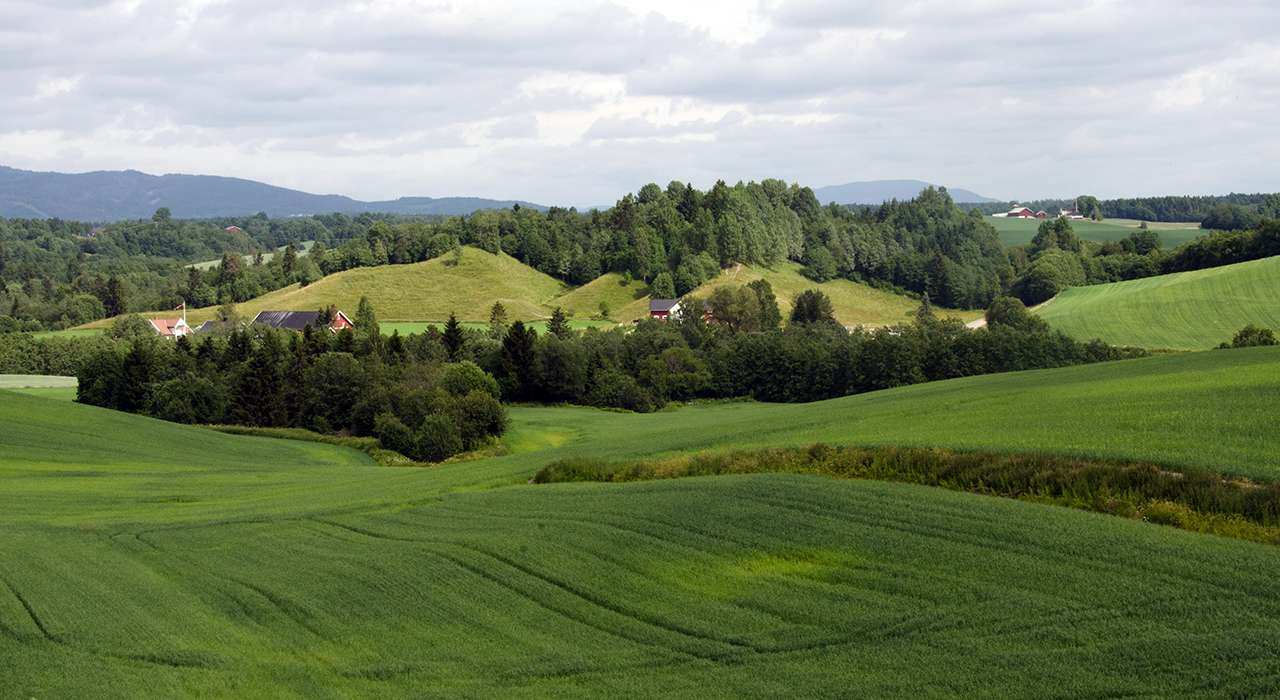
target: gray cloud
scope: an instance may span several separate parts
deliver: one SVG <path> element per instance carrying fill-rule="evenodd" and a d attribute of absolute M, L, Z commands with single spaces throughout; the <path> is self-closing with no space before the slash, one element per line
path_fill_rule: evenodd
<path fill-rule="evenodd" d="M 1273 2 L 1004 0 L 982 2 L 782 0 L 751 9 L 754 34 L 734 37 L 719 31 L 723 10 L 699 12 L 696 3 L 652 2 L 639 12 L 610 2 L 504 6 L 439 0 L 425 2 L 189 1 L 40 2 L 0 0 L 0 164 L 66 170 L 128 168 L 237 175 L 310 190 L 379 198 L 411 194 L 475 194 L 577 204 L 606 202 L 647 181 L 783 178 L 819 185 L 858 179 L 912 177 L 968 187 L 996 196 L 1068 195 L 1086 191 L 1108 195 L 1280 189 L 1273 167 L 1280 148 L 1272 123 L 1280 97 L 1280 9 Z"/>

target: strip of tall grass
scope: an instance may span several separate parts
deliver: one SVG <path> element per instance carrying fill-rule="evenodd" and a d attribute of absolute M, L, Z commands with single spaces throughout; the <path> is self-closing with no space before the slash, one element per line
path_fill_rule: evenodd
<path fill-rule="evenodd" d="M 1071 507 L 1178 527 L 1182 529 L 1280 545 L 1280 483 L 1265 484 L 1198 471 L 1172 471 L 1150 463 L 1099 461 L 1040 454 L 1002 454 L 982 452 L 960 452 L 938 448 L 840 447 L 817 444 L 809 447 L 694 454 L 651 460 L 613 462 L 584 458 L 565 459 L 547 465 L 534 476 L 534 483 L 597 481 L 616 482 L 702 476 L 772 472 L 815 474 L 844 478 L 906 482 Z"/>
<path fill-rule="evenodd" d="M 314 442 L 345 447 L 365 452 L 380 466 L 432 466 L 416 462 L 400 453 L 383 448 L 376 438 L 347 436 L 328 435 L 298 428 L 277 428 L 219 424 L 204 426 L 227 434 L 277 438 Z"/>

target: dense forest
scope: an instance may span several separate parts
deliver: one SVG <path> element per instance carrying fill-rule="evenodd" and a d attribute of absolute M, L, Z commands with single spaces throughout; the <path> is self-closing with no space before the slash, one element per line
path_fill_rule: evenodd
<path fill-rule="evenodd" d="M 775 180 L 729 185 L 719 182 L 705 192 L 675 180 L 664 188 L 650 183 L 606 210 L 509 208 L 450 218 L 363 214 L 353 217 L 341 214 L 275 219 L 262 215 L 194 221 L 175 220 L 162 208 L 151 219 L 98 226 L 59 220 L 0 219 L 0 331 L 58 329 L 131 312 L 239 303 L 291 284 L 307 284 L 325 275 L 352 268 L 423 261 L 471 245 L 506 254 L 569 284 L 584 284 L 607 272 L 620 272 L 647 283 L 654 297 L 682 297 L 734 263 L 769 265 L 794 260 L 814 282 L 843 278 L 928 298 L 935 304 L 955 308 L 985 308 L 1000 294 L 1010 293 L 1035 304 L 1067 286 L 1131 279 L 1270 250 L 1266 245 L 1229 249 L 1225 244 L 1254 234 L 1187 244 L 1185 252 L 1162 251 L 1157 234 L 1143 230 L 1121 242 L 1102 245 L 1080 241 L 1066 221 L 1047 220 L 1030 246 L 1005 249 L 979 207 L 958 207 L 944 190 L 926 189 L 913 200 L 866 207 L 820 206 L 811 189 Z M 1102 201 L 1089 197 L 1042 205 L 1082 204 L 1098 215 L 1114 215 L 1116 202 L 1140 203 L 1168 219 L 1178 207 L 1210 207 L 1206 224 L 1245 232 L 1262 230 L 1264 218 L 1280 213 L 1280 196 L 1233 195 L 1226 197 L 1173 197 Z M 308 254 L 298 244 L 314 241 Z M 221 261 L 196 267 L 190 262 Z"/>
<path fill-rule="evenodd" d="M 180 422 L 302 427 L 320 432 L 378 436 L 385 447 L 421 460 L 438 460 L 482 445 L 505 429 L 505 413 L 497 400 L 572 403 L 650 412 L 674 400 L 747 397 L 774 402 L 809 401 L 952 377 L 1092 362 L 1142 355 L 1141 350 L 1120 350 L 1098 343 L 1081 343 L 1051 330 L 1015 299 L 999 298 L 988 314 L 988 328 L 971 331 L 960 322 L 939 320 L 925 301 L 913 323 L 872 331 L 845 329 L 832 318 L 830 301 L 815 290 L 802 295 L 785 325 L 768 282 L 758 281 L 747 287 L 721 287 L 705 302 L 715 309 L 715 320 L 709 322 L 696 304 L 675 322 L 644 321 L 633 330 L 573 331 L 558 313 L 541 334 L 520 321 L 483 331 L 463 329 L 457 322 L 406 338 L 381 335 L 373 308 L 364 300 L 355 318 L 356 329 L 334 333 L 309 328 L 299 335 L 254 326 L 171 343 L 146 334 L 130 316 L 118 321 L 110 339 L 87 340 L 77 368 L 80 401 Z M 0 359 L 8 341 L 0 337 Z M 48 342 L 26 339 L 28 346 Z"/>
<path fill-rule="evenodd" d="M 773 180 L 729 186 L 721 182 L 705 192 L 675 181 L 664 189 L 651 183 L 606 211 L 538 210 L 518 207 L 444 219 L 342 214 L 278 220 L 260 216 L 179 222 L 160 209 L 150 221 L 123 222 L 103 227 L 53 220 L 0 220 L 0 311 L 30 328 L 62 328 L 125 312 L 172 308 L 184 300 L 191 306 L 240 302 L 292 283 L 306 284 L 320 276 L 355 267 L 414 262 L 435 257 L 465 244 L 508 253 L 533 267 L 572 284 L 586 283 L 609 271 L 625 272 L 650 284 L 656 296 L 682 296 L 734 262 L 771 265 L 788 259 L 800 263 L 815 282 L 840 277 L 930 296 L 942 306 L 984 308 L 1013 278 L 995 231 L 978 215 L 961 212 L 944 192 L 928 189 L 916 199 L 857 212 L 838 206 L 821 207 L 810 189 Z M 182 264 L 221 257 L 221 264 L 203 271 Z M 281 247 L 291 246 L 280 255 L 246 262 L 242 258 Z M 315 240 L 311 254 L 303 256 L 292 245 Z"/>

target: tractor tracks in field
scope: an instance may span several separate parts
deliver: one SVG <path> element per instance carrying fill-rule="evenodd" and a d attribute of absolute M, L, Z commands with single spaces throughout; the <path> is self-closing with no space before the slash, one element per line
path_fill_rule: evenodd
<path fill-rule="evenodd" d="M 45 639 L 59 645 L 67 644 L 51 632 L 26 596 L 6 577 L 0 577 L 0 579 L 24 609 L 32 622 Z M 20 636 L 14 631 L 4 627 L 11 637 L 21 640 Z"/>
<path fill-rule="evenodd" d="M 669 653 L 711 661 L 721 661 L 740 658 L 744 653 L 765 652 L 769 650 L 745 640 L 709 634 L 620 605 L 569 581 L 537 570 L 519 561 L 471 543 L 397 536 L 323 519 L 314 519 L 321 523 L 367 537 L 421 546 L 430 553 L 515 594 L 542 608 L 583 625 L 628 642 L 658 648 Z M 495 573 L 490 570 L 451 551 L 459 549 L 479 556 L 539 585 L 551 588 L 592 608 L 659 632 L 674 635 L 695 644 L 672 646 L 643 634 L 626 630 L 625 626 L 608 625 L 592 619 L 574 606 L 559 604 Z M 719 645 L 728 649 L 713 650 L 699 647 L 706 644 Z"/>

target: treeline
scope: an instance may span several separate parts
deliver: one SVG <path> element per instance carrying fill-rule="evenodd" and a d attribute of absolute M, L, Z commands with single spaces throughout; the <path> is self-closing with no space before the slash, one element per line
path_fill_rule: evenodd
<path fill-rule="evenodd" d="M 572 209 L 480 211 L 470 216 L 444 219 L 363 214 L 352 218 L 341 214 L 274 220 L 262 215 L 198 221 L 176 221 L 163 208 L 149 221 L 121 222 L 100 227 L 56 220 L 0 220 L 0 316 L 9 316 L 27 329 L 67 327 L 128 312 L 174 308 L 183 299 L 191 306 L 241 302 L 292 283 L 304 283 L 349 268 L 423 261 L 467 245 L 508 253 L 532 267 L 572 284 L 585 284 L 607 271 L 625 272 L 648 283 L 656 296 L 679 297 L 717 275 L 723 267 L 738 262 L 770 265 L 789 260 L 803 264 L 806 275 L 819 282 L 838 277 L 931 296 L 938 304 L 964 308 L 986 307 L 1013 278 L 994 229 L 977 215 L 964 214 L 944 192 L 928 189 L 916 199 L 857 212 L 838 206 L 821 207 L 809 188 L 767 180 L 730 186 L 720 182 L 705 192 L 683 183 L 649 184 L 605 211 L 582 213 Z M 307 257 L 295 250 L 268 262 L 245 264 L 243 257 L 310 240 L 317 242 Z M 207 272 L 184 268 L 182 264 L 221 257 L 221 265 Z"/>
<path fill-rule="evenodd" d="M 916 199 L 857 212 L 838 206 L 821 207 L 811 189 L 774 180 L 729 186 L 721 182 L 704 192 L 676 180 L 664 188 L 647 184 L 635 195 L 626 195 L 612 209 L 584 214 L 556 207 L 544 213 L 527 208 L 484 212 L 440 222 L 376 222 L 364 234 L 333 249 L 313 249 L 311 255 L 325 274 L 356 267 L 427 260 L 460 245 L 473 245 L 495 253 L 502 251 L 547 274 L 577 285 L 587 283 L 607 272 L 622 272 L 649 283 L 656 297 L 674 297 L 688 293 L 732 263 L 771 265 L 788 260 L 803 264 L 805 275 L 818 282 L 840 277 L 931 296 L 937 304 L 954 307 L 985 307 L 999 294 L 1012 275 L 995 230 L 980 216 L 962 212 L 945 192 L 928 188 Z"/>
<path fill-rule="evenodd" d="M 1160 196 L 1136 198 L 1100 199 L 1087 195 L 1071 199 L 1049 199 L 1010 203 L 961 204 L 965 210 L 976 210 L 988 215 L 1007 211 L 1013 203 L 1055 214 L 1061 209 L 1077 207 L 1085 217 L 1091 217 L 1095 203 L 1101 218 L 1116 218 L 1155 222 L 1205 222 L 1204 228 L 1231 230 L 1205 221 L 1216 212 L 1219 217 L 1224 212 L 1243 212 L 1245 216 L 1252 217 L 1252 225 L 1265 218 L 1280 218 L 1280 194 L 1245 194 L 1234 193 L 1226 195 L 1183 196 Z"/>
<path fill-rule="evenodd" d="M 183 423 L 224 423 L 262 427 L 300 427 L 327 434 L 376 435 L 385 447 L 422 461 L 438 461 L 485 444 L 504 432 L 507 420 L 495 380 L 471 362 L 448 362 L 438 345 L 422 337 L 384 339 L 368 302 L 362 302 L 355 331 L 336 333 L 308 328 L 301 335 L 255 326 L 192 342 L 188 336 L 167 341 L 141 334 L 124 337 L 87 355 L 78 369 L 77 401 Z"/>
<path fill-rule="evenodd" d="M 1170 273 L 1216 267 L 1280 254 L 1280 221 L 1265 221 L 1252 230 L 1214 233 L 1185 243 L 1172 251 L 1163 251 L 1158 233 L 1145 227 L 1137 230 L 1124 239 L 1101 244 L 1080 239 L 1067 219 L 1050 219 L 1042 222 L 1030 245 L 1008 248 L 1009 261 L 1018 275 L 1010 287 L 1011 293 L 1029 305 L 1041 304 L 1066 288 L 1141 278 Z"/>
<path fill-rule="evenodd" d="M 505 400 L 583 404 L 640 411 L 656 410 L 672 400 L 749 397 L 770 402 L 805 402 L 923 382 L 979 374 L 1061 366 L 1139 356 L 1145 351 L 1113 348 L 1099 342 L 1081 343 L 1050 329 L 1015 299 L 1002 298 L 992 305 L 986 328 L 971 330 L 958 321 L 936 319 L 926 301 L 915 323 L 873 330 L 847 330 L 832 318 L 830 301 L 815 289 L 802 294 L 784 327 L 767 281 L 757 281 L 749 287 L 719 289 L 705 304 L 693 299 L 676 322 L 642 321 L 631 331 L 573 333 L 554 319 L 544 335 L 518 322 L 497 338 L 494 332 L 459 336 L 456 331 L 428 332 L 425 337 L 441 344 L 450 357 L 472 360 L 495 376 Z M 715 320 L 703 321 L 706 308 L 711 308 Z"/>

